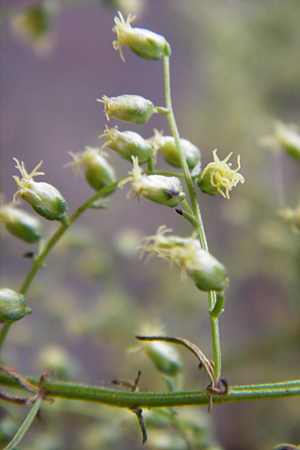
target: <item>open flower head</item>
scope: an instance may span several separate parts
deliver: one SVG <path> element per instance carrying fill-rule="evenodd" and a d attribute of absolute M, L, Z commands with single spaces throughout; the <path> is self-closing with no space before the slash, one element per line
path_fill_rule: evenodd
<path fill-rule="evenodd" d="M 237 169 L 231 169 L 231 163 L 227 163 L 231 156 L 232 152 L 222 161 L 218 158 L 217 154 L 217 150 L 214 150 L 213 153 L 214 162 L 209 163 L 202 172 L 197 184 L 203 192 L 211 195 L 215 195 L 218 191 L 224 198 L 230 199 L 229 191 L 239 183 L 239 182 L 244 183 L 245 180 L 243 176 L 238 172 L 241 166 L 240 163 L 240 155 L 238 155 L 237 160 Z"/>
<path fill-rule="evenodd" d="M 129 47 L 133 52 L 142 57 L 156 60 L 161 59 L 165 56 L 169 56 L 171 53 L 171 49 L 169 44 L 164 37 L 149 30 L 141 28 L 131 27 L 131 23 L 136 17 L 129 14 L 126 21 L 119 10 L 119 17 L 114 18 L 115 25 L 112 30 L 117 34 L 117 40 L 113 41 L 113 45 L 114 49 L 119 50 L 120 56 L 123 61 L 125 61 L 122 51 L 122 46 L 125 45 Z"/>
<path fill-rule="evenodd" d="M 15 200 L 19 196 L 23 199 L 41 216 L 48 220 L 55 220 L 63 223 L 67 223 L 67 214 L 66 216 L 67 205 L 65 200 L 57 189 L 53 186 L 47 183 L 34 181 L 33 177 L 44 175 L 44 172 L 37 172 L 42 163 L 42 161 L 35 167 L 31 173 L 27 173 L 23 160 L 21 163 L 15 158 L 13 158 L 16 163 L 16 167 L 20 172 L 22 177 L 21 179 L 17 176 L 13 176 L 14 179 L 18 187 L 18 191 L 14 195 L 13 199 Z"/>
<path fill-rule="evenodd" d="M 176 207 L 185 197 L 182 186 L 179 179 L 176 177 L 168 177 L 160 175 L 149 175 L 143 174 L 143 170 L 139 167 L 139 162 L 137 157 L 132 157 L 133 165 L 132 171 L 128 172 L 128 176 L 117 185 L 121 188 L 128 182 L 131 182 L 131 188 L 127 194 L 127 198 L 130 198 L 132 191 L 135 191 L 134 197 L 138 197 L 142 196 L 157 203 L 172 207 Z"/>
<path fill-rule="evenodd" d="M 278 211 L 278 213 L 286 222 L 290 224 L 294 232 L 299 233 L 300 229 L 300 201 L 298 205 L 295 209 L 293 209 L 287 206 L 284 208 Z"/>
<path fill-rule="evenodd" d="M 165 261 L 169 261 L 171 268 L 174 264 L 181 269 L 181 280 L 186 282 L 187 276 L 191 278 L 199 289 L 205 291 L 209 291 L 214 290 L 219 291 L 223 291 L 228 284 L 228 279 L 226 273 L 226 268 L 214 257 L 208 252 L 202 249 L 198 240 L 195 232 L 188 238 L 184 238 L 174 235 L 165 236 L 172 231 L 164 226 L 158 228 L 156 235 L 145 238 L 145 242 L 142 248 L 141 258 L 147 251 L 149 255 L 146 261 L 153 255 Z"/>
<path fill-rule="evenodd" d="M 91 187 L 97 191 L 114 182 L 116 179 L 114 168 L 108 163 L 105 157 L 105 153 L 100 154 L 100 149 L 86 146 L 83 152 L 76 153 L 68 152 L 72 157 L 74 161 L 65 165 L 65 167 L 72 166 L 74 171 L 74 175 L 76 176 L 77 172 L 81 173 L 81 165 L 84 165 L 85 169 L 85 177 Z"/>

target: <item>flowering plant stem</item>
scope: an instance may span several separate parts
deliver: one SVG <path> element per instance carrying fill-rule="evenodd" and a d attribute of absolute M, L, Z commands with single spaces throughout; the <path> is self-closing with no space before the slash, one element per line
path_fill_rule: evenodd
<path fill-rule="evenodd" d="M 171 131 L 175 140 L 177 150 L 179 155 L 180 161 L 188 191 L 191 203 L 191 208 L 185 203 L 189 213 L 193 213 L 199 225 L 196 228 L 201 246 L 204 250 L 208 251 L 208 245 L 202 219 L 199 205 L 192 181 L 191 177 L 184 153 L 180 143 L 180 138 L 172 106 L 170 82 L 170 65 L 169 56 L 163 57 L 164 65 L 165 105 L 168 112 L 167 117 Z M 211 327 L 214 359 L 214 371 L 215 381 L 218 381 L 221 375 L 221 350 L 218 318 L 210 316 Z M 215 291 L 211 291 L 208 293 L 209 301 L 209 310 L 212 311 L 216 302 L 216 295 Z"/>

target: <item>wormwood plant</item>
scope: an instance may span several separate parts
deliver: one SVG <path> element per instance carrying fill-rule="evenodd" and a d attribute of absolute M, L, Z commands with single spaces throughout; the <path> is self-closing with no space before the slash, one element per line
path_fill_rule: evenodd
<path fill-rule="evenodd" d="M 0 380 L 3 386 L 30 392 L 28 397 L 0 391 L 0 397 L 5 401 L 32 406 L 25 420 L 6 449 L 16 448 L 38 412 L 43 401 L 53 402 L 56 398 L 106 404 L 127 410 L 136 416 L 141 429 L 143 444 L 148 439 L 143 413 L 145 409 L 157 410 L 177 428 L 185 438 L 185 448 L 203 448 L 194 436 L 188 438 L 186 427 L 174 409 L 179 406 L 206 405 L 209 413 L 215 404 L 261 399 L 295 396 L 300 394 L 300 380 L 258 385 L 232 386 L 222 373 L 221 345 L 219 331 L 219 319 L 224 310 L 225 294 L 229 281 L 225 266 L 209 250 L 196 192 L 212 195 L 221 194 L 225 201 L 230 200 L 231 190 L 239 183 L 244 183 L 244 178 L 240 172 L 241 164 L 239 155 L 234 169 L 230 164 L 231 152 L 223 161 L 218 157 L 217 150 L 213 150 L 213 160 L 206 167 L 201 168 L 201 151 L 190 141 L 180 138 L 172 106 L 170 86 L 170 66 L 171 46 L 164 37 L 146 29 L 132 27 L 131 23 L 136 17 L 128 15 L 126 21 L 120 12 L 112 30 L 118 35 L 113 45 L 124 62 L 123 46 L 127 46 L 140 57 L 162 61 L 164 68 L 165 106 L 156 106 L 149 100 L 137 95 L 124 95 L 109 98 L 105 95 L 98 101 L 103 104 L 107 120 L 111 118 L 128 123 L 144 124 L 155 114 L 159 114 L 168 122 L 171 134 L 167 135 L 155 130 L 153 137 L 146 139 L 139 134 L 130 130 L 120 131 L 118 127 L 106 128 L 100 138 L 105 141 L 100 148 L 87 147 L 83 153 L 70 154 L 72 161 L 66 164 L 81 172 L 83 166 L 86 180 L 96 192 L 71 215 L 67 216 L 67 202 L 56 188 L 46 182 L 35 181 L 36 177 L 45 175 L 39 171 L 42 161 L 29 173 L 24 161 L 14 160 L 18 175 L 12 175 L 18 187 L 11 204 L 1 204 L 0 219 L 10 233 L 28 243 L 40 242 L 39 253 L 33 256 L 31 268 L 17 292 L 7 287 L 0 288 L 0 321 L 3 325 L 0 336 L 1 348 L 12 325 L 32 312 L 26 300 L 29 289 L 39 269 L 43 267 L 47 256 L 65 233 L 88 208 L 103 208 L 108 197 L 118 188 L 122 189 L 129 185 L 127 197 L 138 198 L 143 197 L 162 206 L 167 206 L 187 220 L 187 236 L 179 236 L 162 223 L 156 233 L 145 238 L 140 247 L 142 258 L 148 259 L 154 257 L 179 268 L 181 281 L 191 278 L 197 290 L 208 292 L 208 318 L 210 322 L 213 353 L 212 358 L 205 355 L 199 346 L 183 337 L 166 335 L 160 332 L 146 331 L 135 336 L 167 383 L 168 389 L 165 393 L 138 392 L 140 372 L 134 382 L 114 380 L 111 387 L 90 386 L 48 379 L 44 373 L 39 380 L 22 376 L 14 369 L 1 366 Z M 207 374 L 208 384 L 204 390 L 182 391 L 176 377 L 182 369 L 175 350 L 178 344 L 193 353 L 200 367 Z M 103 151 L 104 146 L 111 149 L 133 166 L 124 177 L 117 179 L 113 167 L 109 164 Z M 51 221 L 57 221 L 60 225 L 47 242 L 42 243 L 41 221 L 38 216 Z M 175 168 L 169 171 L 163 171 L 156 168 L 156 158 L 159 150 L 169 165 Z M 23 200 L 32 207 L 36 215 L 29 214 L 16 205 Z"/>

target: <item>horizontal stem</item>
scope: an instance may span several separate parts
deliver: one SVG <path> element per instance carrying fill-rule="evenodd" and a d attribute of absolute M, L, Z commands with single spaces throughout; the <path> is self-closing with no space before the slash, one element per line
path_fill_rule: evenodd
<path fill-rule="evenodd" d="M 192 391 L 165 393 L 150 393 L 146 392 L 132 393 L 95 386 L 91 386 L 59 381 L 46 381 L 43 385 L 43 389 L 47 389 L 47 396 L 55 398 L 93 402 L 124 408 L 133 409 L 140 407 L 176 407 L 192 405 L 208 405 L 209 401 L 209 394 L 205 391 Z M 230 386 L 227 395 L 213 395 L 213 404 L 220 404 L 243 401 L 300 396 L 300 380 L 284 382 L 257 385 L 239 386 Z M 5 374 L 0 374 L 0 385 L 22 389 L 15 380 Z M 37 386 L 40 380 L 26 376 L 27 381 Z"/>

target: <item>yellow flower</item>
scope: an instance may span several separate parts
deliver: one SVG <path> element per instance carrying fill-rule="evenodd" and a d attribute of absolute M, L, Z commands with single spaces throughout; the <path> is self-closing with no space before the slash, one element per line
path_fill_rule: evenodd
<path fill-rule="evenodd" d="M 231 169 L 231 164 L 226 162 L 231 158 L 232 152 L 222 161 L 218 158 L 217 154 L 217 150 L 214 150 L 213 153 L 214 162 L 209 163 L 203 171 L 199 180 L 198 185 L 202 191 L 211 195 L 215 195 L 218 191 L 225 198 L 230 199 L 229 191 L 238 184 L 238 182 L 244 183 L 245 181 L 244 177 L 240 174 L 238 172 L 241 166 L 240 163 L 240 155 L 238 155 L 237 160 L 237 165 L 238 165 L 236 169 Z"/>

